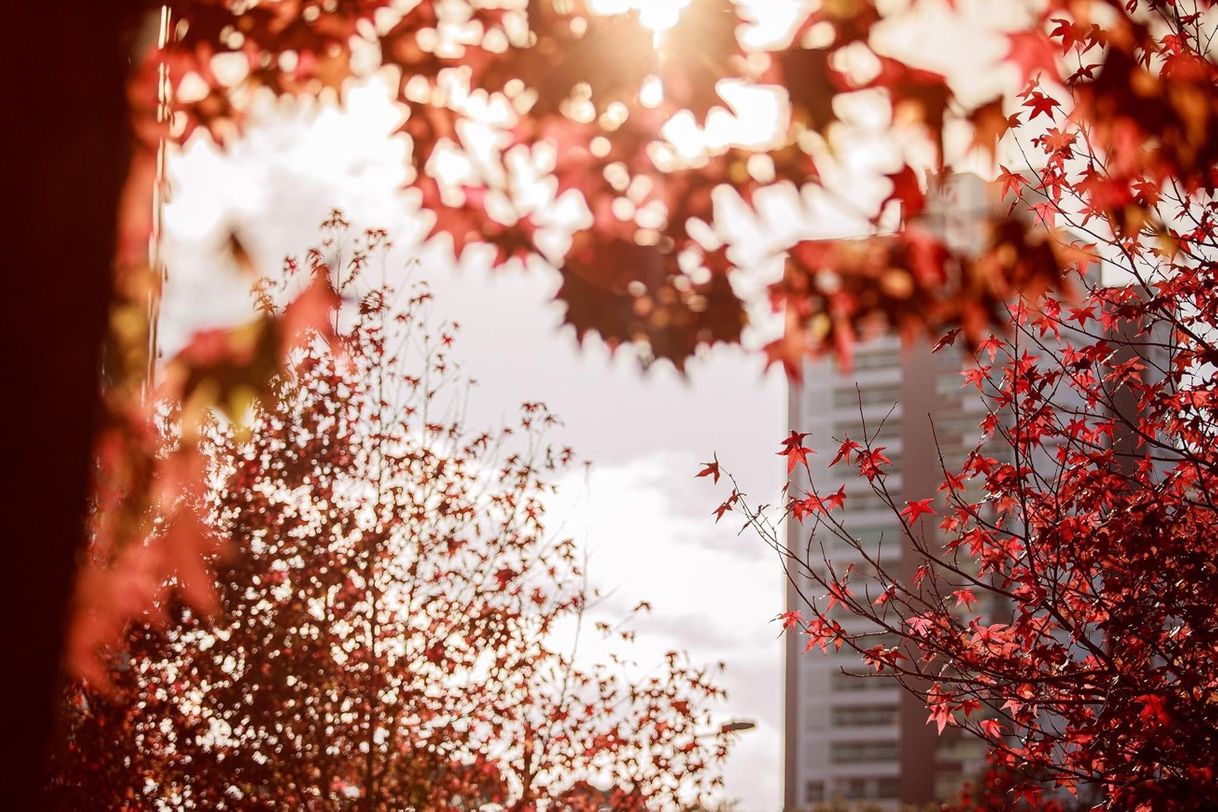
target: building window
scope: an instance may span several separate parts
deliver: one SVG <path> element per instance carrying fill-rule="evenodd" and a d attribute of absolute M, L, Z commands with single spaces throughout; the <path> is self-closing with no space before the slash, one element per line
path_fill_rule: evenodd
<path fill-rule="evenodd" d="M 951 437 L 966 437 L 981 436 L 981 424 L 985 416 L 981 414 L 964 414 L 959 416 L 949 417 L 939 417 L 932 422 L 935 435 L 942 441 Z"/>
<path fill-rule="evenodd" d="M 863 406 L 881 405 L 890 406 L 900 401 L 901 395 L 901 388 L 900 383 L 894 384 L 861 385 L 857 391 L 853 386 L 834 389 L 832 401 L 834 409 L 853 408 L 857 409 L 861 400 Z"/>
<path fill-rule="evenodd" d="M 899 798 L 899 779 L 891 777 L 874 779 L 864 778 L 851 778 L 840 780 L 836 783 L 834 788 L 838 796 L 845 800 L 882 799 L 894 799 Z M 862 806 L 861 809 L 871 809 L 875 807 Z"/>
<path fill-rule="evenodd" d="M 877 546 L 882 542 L 893 543 L 901 538 L 901 528 L 895 525 L 884 527 L 870 527 L 856 528 L 847 526 L 846 531 L 861 545 L 871 549 Z"/>
<path fill-rule="evenodd" d="M 839 424 L 833 433 L 834 438 L 843 440 L 847 438 L 862 443 L 869 440 L 881 445 L 886 441 L 900 439 L 902 422 L 900 414 L 893 414 L 885 419 L 877 417 L 864 423 L 856 421 L 848 424 Z"/>
<path fill-rule="evenodd" d="M 849 727 L 892 724 L 895 720 L 897 707 L 891 704 L 879 705 L 843 706 L 836 706 L 831 708 L 831 721 L 834 726 Z"/>
<path fill-rule="evenodd" d="M 869 511 L 891 511 L 892 507 L 885 497 L 870 491 L 848 495 L 845 504 L 845 513 L 850 514 Z"/>
<path fill-rule="evenodd" d="M 855 676 L 835 670 L 830 672 L 830 687 L 833 692 L 850 692 L 870 690 L 891 690 L 895 684 L 890 678 L 874 676 Z"/>
<path fill-rule="evenodd" d="M 845 764 L 870 763 L 896 761 L 898 757 L 898 749 L 896 741 L 886 740 L 872 741 L 832 742 L 830 748 L 830 761 L 835 764 Z"/>
<path fill-rule="evenodd" d="M 885 368 L 892 369 L 901 367 L 901 354 L 899 350 L 893 350 L 860 348 L 855 354 L 852 365 L 854 370 L 877 369 Z"/>
<path fill-rule="evenodd" d="M 884 528 L 856 528 L 847 523 L 844 533 L 851 538 L 847 539 L 841 538 L 836 530 L 824 529 L 813 537 L 812 548 L 815 554 L 819 555 L 819 547 L 823 545 L 826 550 L 832 550 L 837 553 L 846 553 L 860 549 L 872 558 L 879 558 L 885 568 L 897 565 L 901 552 L 902 532 L 898 525 Z"/>
<path fill-rule="evenodd" d="M 805 787 L 805 803 L 817 803 L 825 800 L 825 786 L 823 781 L 807 781 Z"/>

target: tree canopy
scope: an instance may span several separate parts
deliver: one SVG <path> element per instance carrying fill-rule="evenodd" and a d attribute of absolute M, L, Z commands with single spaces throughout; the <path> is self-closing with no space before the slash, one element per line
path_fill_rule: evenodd
<path fill-rule="evenodd" d="M 714 767 L 725 757 L 731 734 L 714 723 L 714 704 L 724 696 L 711 670 L 696 668 L 678 651 L 646 670 L 629 662 L 630 625 L 592 627 L 584 614 L 599 597 L 587 588 L 577 541 L 559 536 L 545 506 L 574 452 L 550 443 L 557 421 L 540 403 L 525 403 L 515 424 L 491 431 L 471 430 L 461 417 L 469 391 L 452 348 L 460 328 L 430 318 L 431 293 L 421 285 L 402 291 L 366 283 L 358 258 L 345 266 L 336 287 L 355 294 L 353 306 L 332 312 L 332 342 L 314 333 L 273 381 L 271 395 L 246 426 L 211 421 L 203 431 L 208 487 L 186 510 L 227 542 L 213 557 L 218 588 L 208 613 L 164 595 L 108 659 L 107 688 L 78 680 L 66 691 L 64 733 L 49 796 L 56 808 L 99 807 L 469 809 L 496 802 L 511 809 L 582 808 L 591 800 L 638 811 L 697 802 L 720 783 Z M 274 289 L 259 292 L 272 311 Z"/>

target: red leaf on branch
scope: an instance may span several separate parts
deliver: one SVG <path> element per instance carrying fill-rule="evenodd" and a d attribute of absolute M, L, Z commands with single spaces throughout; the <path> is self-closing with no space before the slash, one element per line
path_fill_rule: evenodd
<path fill-rule="evenodd" d="M 842 461 L 849 462 L 852 454 L 860 451 L 864 447 L 859 443 L 847 438 L 841 444 L 838 451 L 830 463 L 831 467 Z"/>
<path fill-rule="evenodd" d="M 905 518 L 909 524 L 914 524 L 923 515 L 934 515 L 935 511 L 932 505 L 934 498 L 928 498 L 914 501 L 907 501 L 905 507 L 900 511 L 900 515 Z"/>
<path fill-rule="evenodd" d="M 792 430 L 789 436 L 782 442 L 780 451 L 776 455 L 787 457 L 787 474 L 791 473 L 797 465 L 807 465 L 807 455 L 816 453 L 812 449 L 802 446 L 802 440 L 809 435 Z"/>
<path fill-rule="evenodd" d="M 1031 108 L 1032 111 L 1028 120 L 1033 120 L 1043 114 L 1052 119 L 1053 117 L 1053 109 L 1061 106 L 1057 100 L 1039 91 L 1033 91 L 1023 103 L 1023 106 Z"/>

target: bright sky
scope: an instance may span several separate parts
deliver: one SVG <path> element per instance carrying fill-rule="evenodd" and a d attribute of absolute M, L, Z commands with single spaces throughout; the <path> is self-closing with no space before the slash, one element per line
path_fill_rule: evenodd
<path fill-rule="evenodd" d="M 400 119 L 384 82 L 375 79 L 350 89 L 345 109 L 268 108 L 251 130 L 224 153 L 196 139 L 169 163 L 174 194 L 166 208 L 166 254 L 171 274 L 164 305 L 165 349 L 171 353 L 195 329 L 243 320 L 251 315 L 246 280 L 225 265 L 222 248 L 234 230 L 263 268 L 276 269 L 286 254 L 302 254 L 318 237 L 317 227 L 332 207 L 341 209 L 356 227 L 385 227 L 397 245 L 390 264 L 402 270 L 411 264 L 434 285 L 440 314 L 464 325 L 459 353 L 468 372 L 480 381 L 471 403 L 471 425 L 508 420 L 522 400 L 543 400 L 566 421 L 562 440 L 596 463 L 587 486 L 580 471 L 569 477 L 553 510 L 592 550 L 591 579 L 612 596 L 604 610 L 623 614 L 643 598 L 652 602 L 654 613 L 638 623 L 641 654 L 686 648 L 695 662 L 728 664 L 724 682 L 731 696 L 723 716 L 756 721 L 758 728 L 743 735 L 727 768 L 728 796 L 741 799 L 744 812 L 779 809 L 782 766 L 781 648 L 773 618 L 781 611 L 784 585 L 780 569 L 760 541 L 710 517 L 723 494 L 693 474 L 715 450 L 750 493 L 764 500 L 775 497 L 783 481 L 782 461 L 772 453 L 785 430 L 785 383 L 777 373 L 764 374 L 759 354 L 723 348 L 694 363 L 685 381 L 663 364 L 643 375 L 628 351 L 614 357 L 595 339 L 580 350 L 552 301 L 558 274 L 542 266 L 489 273 L 473 251 L 457 269 L 444 242 L 421 243 L 427 223 L 405 193 L 406 144 L 389 137 Z M 858 234 L 863 224 L 845 215 L 840 201 L 787 187 L 762 196 L 760 219 L 727 196 L 717 202 L 722 234 L 753 273 L 739 282 L 758 288 L 779 270 L 764 254 L 799 237 Z M 827 182 L 852 191 L 851 203 L 868 212 L 889 190 L 875 170 L 892 171 L 912 142 L 866 106 L 845 104 L 839 112 L 849 129 L 829 139 L 833 157 L 821 165 Z M 1001 42 L 963 26 L 945 26 L 933 3 L 922 3 L 886 36 L 890 54 L 920 52 L 928 68 L 950 51 L 954 71 L 973 78 L 957 87 L 968 103 L 987 99 L 1004 80 L 988 68 L 1001 54 Z M 667 133 L 679 152 L 695 152 L 701 144 L 762 140 L 783 112 L 772 96 L 728 91 L 738 116 L 717 115 L 705 134 L 678 120 Z M 752 0 L 741 3 L 760 22 L 741 36 L 755 46 L 781 39 L 804 4 L 802 0 Z M 607 10 L 640 7 L 653 27 L 662 31 L 687 0 L 597 0 Z M 959 0 L 961 8 L 992 22 L 994 3 Z"/>
<path fill-rule="evenodd" d="M 764 375 L 760 358 L 738 350 L 722 350 L 695 364 L 687 381 L 661 365 L 644 374 L 627 351 L 612 357 L 597 340 L 579 349 L 571 332 L 561 329 L 561 308 L 550 301 L 559 281 L 554 271 L 541 267 L 489 273 L 472 259 L 456 270 L 445 244 L 419 245 L 422 220 L 402 188 L 405 162 L 402 143 L 388 140 L 396 120 L 384 89 L 375 85 L 352 94 L 345 114 L 331 108 L 316 116 L 294 113 L 271 116 L 223 155 L 205 142 L 195 142 L 171 163 L 174 192 L 166 211 L 166 253 L 170 270 L 164 310 L 165 349 L 172 352 L 193 330 L 249 317 L 247 282 L 225 266 L 221 246 L 234 227 L 262 267 L 275 269 L 286 254 L 302 254 L 318 237 L 317 227 L 332 207 L 341 208 L 356 227 L 387 227 L 398 245 L 390 263 L 404 272 L 413 259 L 436 290 L 439 315 L 462 323 L 459 355 L 468 373 L 480 381 L 471 401 L 471 426 L 509 419 L 523 400 L 543 400 L 565 420 L 561 440 L 595 463 L 587 487 L 580 469 L 563 482 L 552 513 L 591 549 L 591 582 L 613 595 L 603 608 L 606 615 L 621 617 L 642 598 L 651 601 L 655 611 L 637 623 L 639 659 L 659 658 L 669 648 L 687 649 L 695 662 L 728 664 L 723 681 L 731 695 L 723 716 L 755 720 L 759 728 L 744 735 L 727 768 L 729 796 L 741 798 L 745 810 L 777 809 L 781 782 L 781 651 L 773 618 L 782 610 L 782 573 L 759 541 L 736 534 L 733 524 L 714 525 L 711 512 L 723 494 L 693 474 L 713 450 L 740 463 L 739 474 L 755 493 L 775 494 L 782 482 L 781 460 L 769 452 L 785 431 L 785 383 L 778 374 Z"/>

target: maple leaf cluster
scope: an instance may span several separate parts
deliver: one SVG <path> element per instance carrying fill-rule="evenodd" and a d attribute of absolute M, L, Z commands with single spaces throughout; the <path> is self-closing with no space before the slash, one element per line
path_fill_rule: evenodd
<path fill-rule="evenodd" d="M 993 153 L 997 139 L 1020 122 L 1021 113 L 1004 114 L 1002 95 L 970 109 L 961 104 L 944 76 L 880 54 L 876 74 L 862 78 L 844 67 L 848 53 L 872 49 L 873 30 L 886 19 L 870 2 L 836 4 L 805 15 L 782 46 L 747 48 L 741 42 L 744 9 L 730 0 L 691 0 L 670 29 L 657 33 L 644 26 L 639 10 L 600 15 L 589 2 L 419 2 L 404 11 L 387 0 L 333 3 L 197 1 L 175 7 L 178 22 L 166 47 L 150 53 L 132 95 L 149 101 L 166 70 L 175 94 L 163 125 L 142 130 L 182 140 L 201 127 L 222 144 L 241 131 L 249 101 L 260 91 L 307 97 L 343 90 L 343 82 L 379 64 L 396 67 L 415 187 L 434 218 L 433 234 L 448 234 L 458 255 L 473 241 L 494 246 L 494 264 L 537 255 L 553 263 L 564 276 L 558 295 L 578 336 L 596 331 L 612 346 L 629 342 L 680 367 L 704 345 L 739 342 L 749 316 L 732 283 L 734 259 L 707 229 L 715 224 L 714 192 L 730 187 L 751 204 L 759 191 L 778 184 L 819 185 L 827 134 L 839 123 L 835 97 L 877 93 L 899 121 L 919 127 L 937 154 L 933 167 L 904 164 L 888 176 L 904 218 L 912 223 L 926 204 L 918 176 L 943 166 L 943 130 L 955 120 L 974 126 L 979 147 Z M 788 278 L 773 290 L 774 309 L 786 314 L 787 336 L 769 347 L 769 357 L 796 375 L 801 357 L 833 350 L 845 354 L 858 333 L 881 328 L 917 335 L 963 323 L 972 334 L 999 319 L 991 301 L 1009 295 L 1020 283 L 1006 263 L 977 263 L 950 250 L 923 228 L 909 228 L 871 249 L 804 241 L 787 253 Z M 730 82 L 785 92 L 790 112 L 765 146 L 727 145 L 690 158 L 668 139 L 665 126 L 685 116 L 704 126 L 714 109 L 730 110 L 723 88 Z M 582 198 L 591 217 L 564 251 L 544 247 L 538 238 L 549 214 L 524 192 L 524 166 L 547 180 L 555 198 L 572 192 Z M 1055 65 L 1043 19 L 1029 30 L 1010 34 L 1012 59 L 1025 71 Z M 1047 285 L 1057 277 L 1057 265 L 1010 233 L 1009 215 L 993 214 L 994 251 L 1026 253 Z M 473 158 L 460 181 L 444 177 L 437 158 L 455 153 Z M 490 128 L 497 146 L 489 151 L 477 142 Z M 379 62 L 358 59 L 361 52 L 379 54 Z"/>
<path fill-rule="evenodd" d="M 490 432 L 471 432 L 456 418 L 468 384 L 450 350 L 460 327 L 430 317 L 431 293 L 421 285 L 402 292 L 361 284 L 362 249 L 326 279 L 349 303 L 325 310 L 329 331 L 312 330 L 293 352 L 245 424 L 211 418 L 200 427 L 197 447 L 205 469 L 199 500 L 179 508 L 226 545 L 199 561 L 215 568 L 215 594 L 205 613 L 192 596 L 173 597 L 194 569 L 173 571 L 152 600 L 157 613 L 132 625 L 122 645 L 111 647 L 103 664 L 105 683 L 74 681 L 64 694 L 64 726 L 48 800 L 55 808 L 274 808 L 465 809 L 494 802 L 510 809 L 571 808 L 655 809 L 699 800 L 719 783 L 714 767 L 727 755 L 731 733 L 712 725 L 712 705 L 723 697 L 711 669 L 697 668 L 676 651 L 641 676 L 623 657 L 593 657 L 554 636 L 583 620 L 590 600 L 575 541 L 557 536 L 542 507 L 574 453 L 547 440 L 557 420 L 541 403 L 525 403 L 515 424 Z M 622 625 L 607 629 L 611 649 L 629 644 L 634 633 Z M 279 291 L 264 286 L 258 296 L 272 300 Z"/>
<path fill-rule="evenodd" d="M 558 293 L 578 337 L 597 332 L 612 346 L 633 341 L 649 356 L 683 364 L 706 344 L 739 342 L 750 318 L 732 282 L 732 253 L 705 234 L 715 222 L 714 191 L 727 186 L 751 203 L 760 189 L 778 184 L 819 185 L 824 138 L 839 119 L 835 99 L 879 90 L 901 123 L 916 122 L 935 147 L 932 165 L 905 164 L 887 175 L 904 224 L 893 235 L 860 241 L 807 241 L 788 247 L 785 276 L 770 292 L 786 333 L 767 347 L 767 357 L 797 377 L 804 357 L 830 351 L 847 358 L 855 341 L 878 330 L 894 330 L 910 338 L 959 327 L 971 341 L 1005 319 L 1001 304 L 1016 292 L 1055 288 L 1076 240 L 1068 231 L 1029 234 L 1024 219 L 996 211 L 987 215 L 985 251 L 963 253 L 918 221 L 927 203 L 920 176 L 951 168 L 943 149 L 944 127 L 962 121 L 974 130 L 974 149 L 994 156 L 1003 137 L 1051 118 L 1069 95 L 1073 123 L 1036 137 L 1056 155 L 1074 159 L 1072 126 L 1086 126 L 1091 157 L 1084 182 L 1074 185 L 1086 217 L 1119 218 L 1166 233 L 1147 191 L 1171 176 L 1184 194 L 1211 186 L 1212 65 L 1202 54 L 1198 14 L 1180 16 L 1173 29 L 1145 20 L 1167 6 L 1155 1 L 1124 6 L 1099 0 L 1058 0 L 1031 14 L 1027 28 L 1001 33 L 1009 45 L 1004 58 L 1027 85 L 966 108 L 945 77 L 874 50 L 873 33 L 887 18 L 870 2 L 841 4 L 807 14 L 784 46 L 750 50 L 741 44 L 742 10 L 728 0 L 693 0 L 669 30 L 656 34 L 643 25 L 639 11 L 598 15 L 587 2 L 419 2 L 404 11 L 388 1 L 236 3 L 231 0 L 196 0 L 178 5 L 167 47 L 149 51 L 132 85 L 138 133 L 184 140 L 200 127 L 222 144 L 239 133 L 256 92 L 309 97 L 343 90 L 344 82 L 381 64 L 397 68 L 399 102 L 408 113 L 401 130 L 412 142 L 413 185 L 458 253 L 473 241 L 492 244 L 495 264 L 536 255 L 555 263 L 564 278 Z M 682 160 L 664 127 L 684 114 L 703 125 L 714 108 L 731 108 L 721 94 L 726 80 L 782 90 L 789 101 L 789 118 L 765 147 L 728 146 Z M 592 217 L 558 256 L 537 242 L 548 214 L 522 191 L 524 165 L 550 179 L 554 196 L 577 193 Z M 1049 205 L 1061 203 L 1063 167 L 1049 160 L 1028 188 L 1045 199 L 1030 202 L 1045 226 L 1057 227 Z M 460 181 L 443 178 L 436 158 L 454 152 L 475 158 Z M 871 50 L 879 69 L 863 80 L 844 67 L 846 53 Z M 173 90 L 168 113 L 153 114 L 166 79 Z M 489 155 L 476 139 L 490 127 L 497 145 Z M 1026 184 L 1003 167 L 1002 186 Z M 490 126 L 479 115 L 492 107 L 499 113 Z"/>
<path fill-rule="evenodd" d="M 963 384 L 985 403 L 980 442 L 955 458 L 942 450 L 942 481 L 934 498 L 906 499 L 893 477 L 901 472 L 872 435 L 842 439 L 831 465 L 853 466 L 859 479 L 891 514 L 892 531 L 880 543 L 901 548 L 900 565 L 879 555 L 874 539 L 856 533 L 844 508 L 860 496 L 818 491 L 803 434 L 793 433 L 779 452 L 812 488 L 786 494 L 780 516 L 750 505 L 736 486 L 715 517 L 737 512 L 782 558 L 802 604 L 781 616 L 785 632 L 805 639 L 804 651 L 853 652 L 872 678 L 891 679 L 922 697 L 936 730 L 969 732 L 984 741 L 999 772 L 1001 804 L 1059 805 L 1068 793 L 1099 808 L 1207 809 L 1218 797 L 1213 735 L 1218 672 L 1216 535 L 1218 515 L 1211 496 L 1218 479 L 1213 401 L 1215 313 L 1213 301 L 1218 263 L 1180 264 L 1163 258 L 1160 277 L 1113 288 L 1095 284 L 1071 306 L 1054 299 L 1013 305 L 1013 333 L 983 341 Z M 789 542 L 776 533 L 782 518 L 797 525 Z M 851 616 L 869 621 L 862 626 L 842 620 Z"/>

